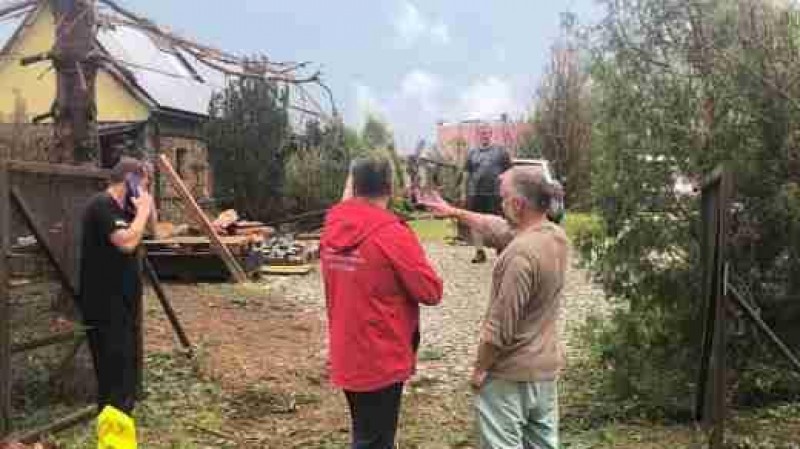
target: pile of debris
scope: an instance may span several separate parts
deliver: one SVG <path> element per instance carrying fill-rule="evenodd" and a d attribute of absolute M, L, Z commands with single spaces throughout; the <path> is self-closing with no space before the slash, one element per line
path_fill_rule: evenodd
<path fill-rule="evenodd" d="M 256 241 L 262 242 L 274 235 L 275 229 L 261 222 L 255 221 L 248 221 L 240 219 L 238 213 L 234 210 L 226 210 L 220 214 L 212 224 L 218 234 L 222 236 L 226 235 L 249 236 Z"/>
<path fill-rule="evenodd" d="M 220 237 L 231 236 L 239 236 L 248 237 L 249 242 L 258 243 L 263 242 L 270 238 L 275 232 L 274 228 L 257 221 L 248 221 L 240 219 L 238 213 L 234 210 L 226 210 L 219 215 L 212 223 L 214 230 Z M 160 222 L 156 225 L 155 234 L 156 240 L 164 240 L 177 237 L 186 236 L 203 236 L 201 231 L 187 224 L 176 225 L 169 222 Z"/>
<path fill-rule="evenodd" d="M 311 271 L 311 263 L 319 257 L 319 233 L 303 234 L 277 233 L 275 229 L 261 222 L 243 220 L 235 210 L 226 210 L 217 216 L 211 225 L 220 240 L 230 251 L 248 275 L 269 274 L 305 274 Z M 159 277 L 165 279 L 202 280 L 223 280 L 228 278 L 228 270 L 213 250 L 210 238 L 188 225 L 175 225 L 171 223 L 163 222 L 157 225 L 155 238 L 144 242 L 150 259 Z"/>
<path fill-rule="evenodd" d="M 177 225 L 167 222 L 161 222 L 156 225 L 155 237 L 144 241 L 148 256 L 160 278 L 165 279 L 180 279 L 189 281 L 206 280 L 227 280 L 230 274 L 229 270 L 213 250 L 211 238 L 199 229 L 186 224 Z M 221 243 L 226 246 L 232 255 L 247 274 L 257 273 L 263 262 L 260 247 L 276 233 L 274 229 L 260 222 L 242 220 L 235 210 L 225 210 L 211 224 Z"/>
<path fill-rule="evenodd" d="M 259 248 L 264 257 L 264 263 L 268 265 L 301 265 L 306 264 L 316 259 L 318 252 L 318 243 L 297 240 L 292 234 L 272 237 Z"/>

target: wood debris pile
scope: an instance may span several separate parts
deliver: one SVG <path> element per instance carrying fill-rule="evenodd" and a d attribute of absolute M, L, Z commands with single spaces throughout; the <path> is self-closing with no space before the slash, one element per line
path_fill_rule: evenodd
<path fill-rule="evenodd" d="M 305 274 L 311 271 L 311 263 L 317 259 L 319 252 L 319 233 L 294 235 L 289 233 L 278 234 L 273 227 L 268 226 L 261 222 L 245 220 L 233 209 L 220 213 L 211 223 L 214 230 L 248 275 L 267 274 Z M 160 278 L 169 279 L 199 280 L 204 279 L 225 279 L 227 275 L 225 267 L 214 252 L 209 238 L 198 229 L 186 224 L 179 225 L 163 222 L 157 225 L 155 238 L 145 241 L 148 254 Z M 290 266 L 299 270 L 290 270 Z"/>

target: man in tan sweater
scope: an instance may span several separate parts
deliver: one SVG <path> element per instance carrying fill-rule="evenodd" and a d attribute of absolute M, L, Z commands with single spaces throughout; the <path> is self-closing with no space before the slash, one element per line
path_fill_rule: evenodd
<path fill-rule="evenodd" d="M 569 244 L 562 229 L 548 220 L 546 214 L 550 206 L 553 188 L 534 167 L 514 167 L 501 176 L 500 192 L 503 211 L 507 219 L 457 209 L 446 203 L 435 193 L 424 196 L 423 203 L 437 215 L 456 219 L 483 234 L 486 243 L 502 251 L 494 267 L 490 302 L 482 325 L 477 359 L 471 381 L 477 391 L 476 406 L 482 447 L 493 449 L 549 449 L 558 447 L 557 378 L 565 363 L 557 323 L 561 307 Z"/>

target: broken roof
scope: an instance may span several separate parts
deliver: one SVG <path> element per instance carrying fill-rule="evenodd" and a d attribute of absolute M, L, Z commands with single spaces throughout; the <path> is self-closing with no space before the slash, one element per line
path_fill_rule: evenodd
<path fill-rule="evenodd" d="M 7 17 L 0 17 L 0 49 L 4 43 L 9 40 L 14 33 L 19 27 L 22 23 L 25 17 L 21 15 L 10 15 Z"/>
<path fill-rule="evenodd" d="M 138 16 L 122 8 L 113 0 L 100 0 L 98 4 L 98 23 L 97 42 L 123 80 L 151 103 L 161 109 L 178 111 L 206 117 L 213 94 L 224 89 L 229 79 L 240 76 L 261 76 L 283 83 L 320 83 L 318 73 L 300 81 L 296 75 L 302 64 L 278 63 L 263 59 L 253 64 L 247 60 L 178 36 L 159 27 L 149 20 Z M 5 46 L 29 15 L 34 14 L 39 2 L 27 1 L 0 12 L 0 50 Z M 325 115 L 316 102 L 312 106 L 294 105 L 295 112 Z M 294 99 L 302 99 L 305 95 L 293 95 Z"/>

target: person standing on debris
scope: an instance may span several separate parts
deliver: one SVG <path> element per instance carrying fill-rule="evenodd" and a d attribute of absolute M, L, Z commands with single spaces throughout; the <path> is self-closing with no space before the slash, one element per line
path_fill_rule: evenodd
<path fill-rule="evenodd" d="M 513 165 L 511 159 L 505 148 L 492 145 L 492 129 L 490 125 L 484 123 L 479 129 L 480 147 L 469 150 L 464 170 L 467 174 L 465 196 L 466 209 L 478 213 L 500 215 L 501 211 L 499 192 L 499 176 Z M 472 242 L 476 249 L 476 253 L 472 263 L 484 263 L 487 259 L 484 247 L 483 237 L 480 233 L 473 231 L 471 235 Z"/>
<path fill-rule="evenodd" d="M 149 183 L 149 173 L 144 164 L 134 159 L 123 157 L 111 171 L 110 181 L 107 189 L 91 198 L 83 212 L 79 304 L 85 324 L 88 328 L 87 335 L 94 362 L 98 386 L 98 408 L 100 412 L 108 405 L 128 414 L 134 410 L 138 382 L 137 357 L 139 342 L 137 334 L 137 321 L 142 293 L 140 259 L 137 254 L 147 224 L 154 212 L 153 200 L 146 187 Z"/>
<path fill-rule="evenodd" d="M 565 274 L 568 264 L 568 240 L 562 228 L 546 218 L 554 191 L 541 172 L 529 167 L 515 167 L 502 174 L 500 189 L 503 210 L 508 221 L 493 215 L 479 214 L 450 206 L 435 192 L 425 197 L 421 203 L 439 216 L 457 219 L 483 235 L 488 245 L 502 251 L 493 270 L 490 302 L 482 326 L 476 362 L 471 380 L 472 386 L 477 390 L 476 407 L 482 448 L 492 449 L 511 448 L 534 448 L 553 449 L 558 447 L 557 377 L 565 362 L 557 324 L 561 309 Z"/>
<path fill-rule="evenodd" d="M 327 306 L 329 355 L 328 364 L 330 379 L 334 385 L 344 390 L 352 420 L 352 449 L 393 449 L 403 387 L 415 370 L 417 348 L 419 344 L 419 304 L 434 306 L 441 302 L 444 283 L 431 266 L 418 239 L 410 228 L 387 209 L 392 192 L 392 171 L 390 162 L 384 158 L 364 158 L 356 160 L 352 166 L 342 202 L 332 208 L 327 215 L 321 237 L 320 251 Z"/>

